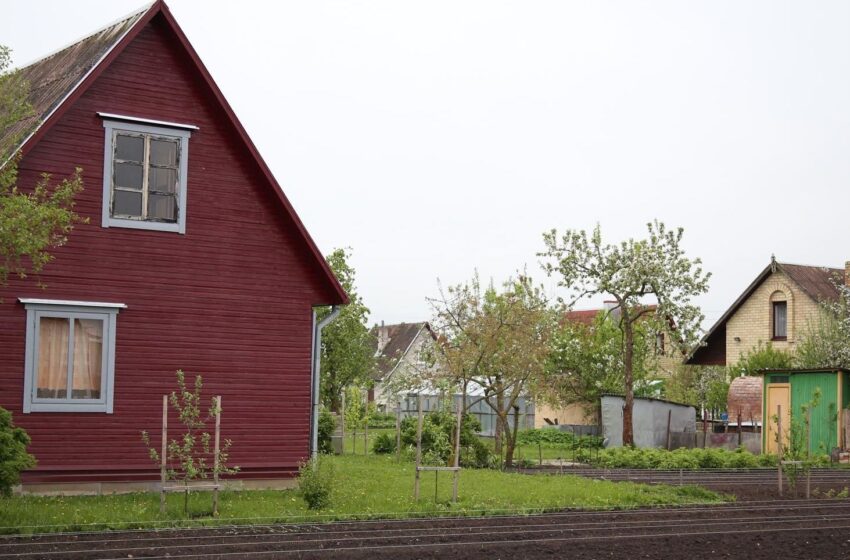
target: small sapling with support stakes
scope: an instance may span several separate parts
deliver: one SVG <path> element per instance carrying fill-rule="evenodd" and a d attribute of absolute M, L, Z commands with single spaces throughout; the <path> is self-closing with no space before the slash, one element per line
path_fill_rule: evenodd
<path fill-rule="evenodd" d="M 187 387 L 184 371 L 178 369 L 176 373 L 178 390 L 163 398 L 163 417 L 161 443 L 161 451 L 151 445 L 151 436 L 146 430 L 141 433 L 142 440 L 148 447 L 149 455 L 161 472 L 161 512 L 165 512 L 165 493 L 169 491 L 184 491 L 184 514 L 188 515 L 188 502 L 189 492 L 194 489 L 213 489 L 213 516 L 218 514 L 219 475 L 238 473 L 239 467 L 228 467 L 227 462 L 231 440 L 220 441 L 221 396 L 214 397 L 205 417 L 202 417 L 201 403 L 202 379 L 200 375 L 195 377 L 193 389 Z M 179 437 L 168 440 L 168 403 L 176 412 L 181 426 L 178 430 Z M 214 483 L 205 485 L 191 484 L 196 480 L 206 480 L 211 478 Z M 215 423 L 214 435 L 205 429 L 209 420 Z M 177 484 L 168 485 L 169 481 Z"/>

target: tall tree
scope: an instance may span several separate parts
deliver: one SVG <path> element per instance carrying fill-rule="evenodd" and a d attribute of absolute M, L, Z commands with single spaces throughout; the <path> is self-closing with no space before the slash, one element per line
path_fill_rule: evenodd
<path fill-rule="evenodd" d="M 624 385 L 624 355 L 623 334 L 613 317 L 603 311 L 598 314 L 591 325 L 567 320 L 560 324 L 553 337 L 545 382 L 536 395 L 537 400 L 556 406 L 578 404 L 583 408 L 587 417 L 598 419 L 601 395 L 622 392 Z M 633 377 L 637 394 L 641 393 L 641 388 L 648 388 L 651 368 L 655 361 L 653 333 L 644 325 L 637 324 L 635 328 L 635 342 L 633 356 Z"/>
<path fill-rule="evenodd" d="M 710 274 L 703 272 L 700 259 L 688 259 L 680 245 L 684 229 L 667 230 L 663 223 L 657 221 L 647 224 L 647 239 L 632 239 L 616 244 L 604 243 L 599 225 L 589 235 L 583 230 L 568 230 L 561 236 L 554 229 L 544 234 L 545 251 L 538 255 L 547 259 L 543 264 L 548 275 L 560 275 L 558 284 L 569 291 L 573 303 L 587 296 L 608 295 L 617 301 L 612 311 L 618 327 L 623 333 L 623 366 L 625 401 L 623 421 L 623 441 L 625 445 L 633 445 L 634 369 L 635 329 L 638 322 L 651 325 L 656 331 L 670 333 L 668 339 L 685 350 L 696 340 L 703 317 L 698 307 L 692 303 L 692 298 L 707 291 Z M 656 307 L 649 306 L 644 300 L 648 297 L 655 299 Z"/>
<path fill-rule="evenodd" d="M 850 286 L 837 279 L 832 279 L 838 293 L 838 298 L 834 300 L 825 300 L 820 303 L 821 312 L 815 320 L 808 324 L 802 338 L 796 349 L 797 361 L 801 367 L 837 367 L 850 368 Z"/>
<path fill-rule="evenodd" d="M 342 392 L 348 385 L 364 385 L 369 383 L 375 367 L 373 340 L 367 325 L 369 310 L 357 292 L 355 284 L 355 269 L 349 265 L 350 252 L 344 249 L 336 249 L 327 258 L 328 263 L 349 297 L 350 303 L 343 307 L 338 317 L 324 328 L 322 335 L 321 392 L 323 403 L 332 410 L 339 412 Z M 330 308 L 320 310 L 317 314 L 319 321 L 330 313 Z"/>
<path fill-rule="evenodd" d="M 500 453 L 504 442 L 506 466 L 512 464 L 519 421 L 518 402 L 521 397 L 529 395 L 542 380 L 548 355 L 553 316 L 541 289 L 525 276 L 505 282 L 500 291 L 492 285 L 483 290 L 477 274 L 469 281 L 440 291 L 440 297 L 429 300 L 435 313 L 432 325 L 437 332 L 440 344 L 438 375 L 463 395 L 464 411 L 483 399 L 497 417 L 496 450 Z M 484 395 L 467 398 L 468 391 L 473 388 Z"/>
<path fill-rule="evenodd" d="M 16 275 L 22 278 L 39 273 L 53 257 L 51 251 L 65 244 L 74 224 L 87 221 L 73 211 L 75 197 L 83 188 L 81 169 L 75 169 L 70 177 L 63 179 L 56 187 L 51 188 L 49 175 L 43 174 L 35 185 L 23 185 L 24 189 L 19 189 L 17 169 L 19 143 L 29 129 L 20 125 L 32 117 L 32 108 L 27 100 L 28 85 L 18 71 L 8 71 L 11 63 L 10 50 L 0 44 L 0 286 L 7 284 L 10 275 Z"/>

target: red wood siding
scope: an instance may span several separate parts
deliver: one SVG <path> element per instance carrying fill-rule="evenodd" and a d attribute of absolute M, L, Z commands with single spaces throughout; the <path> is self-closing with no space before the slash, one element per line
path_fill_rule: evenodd
<path fill-rule="evenodd" d="M 140 439 L 140 430 L 149 430 L 158 441 L 162 395 L 174 389 L 176 368 L 205 377 L 205 396 L 223 395 L 222 437 L 232 439 L 231 464 L 241 466 L 245 476 L 273 476 L 293 472 L 308 452 L 310 392 L 311 305 L 334 300 L 304 241 L 189 59 L 159 14 L 20 162 L 20 185 L 32 185 L 41 171 L 65 177 L 77 164 L 83 168 L 86 188 L 78 200 L 77 210 L 91 221 L 77 226 L 40 279 L 48 286 L 40 290 L 33 281 L 12 280 L 0 293 L 0 405 L 12 411 L 17 424 L 28 430 L 39 465 L 27 481 L 149 478 L 155 472 Z M 17 297 L 120 302 L 128 305 L 117 317 L 114 413 L 22 413 L 25 341 L 25 312 Z M 104 128 L 97 111 L 198 125 L 189 142 L 187 234 L 101 227 Z"/>

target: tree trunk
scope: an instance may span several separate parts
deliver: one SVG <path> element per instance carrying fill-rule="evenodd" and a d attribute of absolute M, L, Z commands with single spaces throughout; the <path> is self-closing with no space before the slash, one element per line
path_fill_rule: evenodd
<path fill-rule="evenodd" d="M 634 395 L 633 368 L 634 335 L 632 325 L 624 315 L 622 322 L 624 337 L 624 373 L 625 395 L 625 402 L 623 410 L 623 425 L 622 434 L 624 446 L 634 446 L 633 421 Z"/>
<path fill-rule="evenodd" d="M 513 462 L 513 456 L 515 451 L 518 427 L 519 423 L 519 407 L 514 405 L 514 425 L 512 430 L 508 422 L 506 422 L 505 444 L 506 448 L 506 456 L 505 463 L 506 467 L 511 467 Z"/>
<path fill-rule="evenodd" d="M 504 410 L 504 397 L 501 390 L 496 395 L 497 422 L 496 423 L 494 435 L 494 451 L 501 459 L 502 453 L 503 434 L 504 428 L 502 415 Z"/>

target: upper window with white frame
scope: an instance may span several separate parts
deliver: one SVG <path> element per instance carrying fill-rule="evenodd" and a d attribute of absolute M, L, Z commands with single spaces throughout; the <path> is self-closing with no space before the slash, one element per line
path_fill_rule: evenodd
<path fill-rule="evenodd" d="M 188 142 L 194 126 L 101 114 L 104 119 L 105 137 L 103 227 L 124 227 L 185 233 Z"/>
<path fill-rule="evenodd" d="M 124 304 L 22 299 L 27 311 L 24 412 L 112 412 L 112 400 L 114 381 L 115 338 L 117 314 Z"/>

